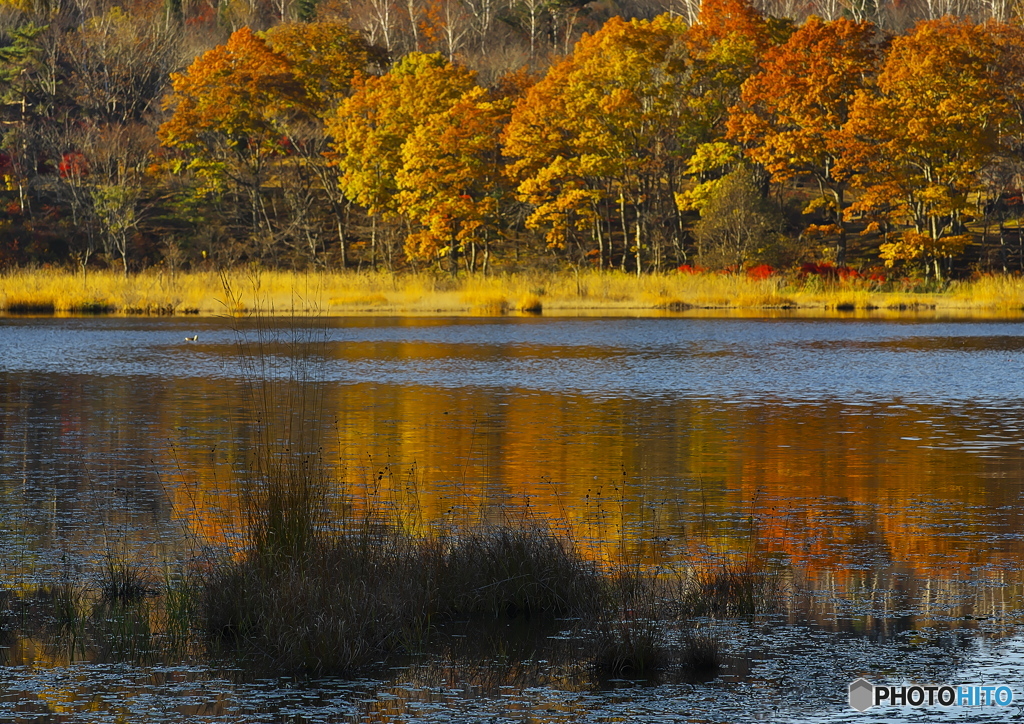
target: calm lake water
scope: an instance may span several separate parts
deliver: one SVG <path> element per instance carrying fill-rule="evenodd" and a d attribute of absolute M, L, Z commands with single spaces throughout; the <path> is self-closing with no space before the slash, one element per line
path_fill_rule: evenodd
<path fill-rule="evenodd" d="M 1024 703 L 1024 639 L 1015 629 L 1024 617 L 1024 323 L 1018 321 L 680 318 L 653 319 L 439 318 L 354 318 L 251 323 L 218 319 L 0 318 L 0 569 L 5 588 L 24 586 L 70 568 L 88 573 L 107 551 L 125 552 L 158 565 L 198 542 L 219 543 L 233 536 L 234 481 L 249 466 L 254 427 L 285 438 L 289 424 L 322 453 L 350 495 L 414 507 L 427 522 L 518 515 L 526 509 L 571 528 L 593 556 L 612 561 L 625 555 L 654 564 L 757 554 L 783 567 L 794 593 L 782 614 L 757 624 L 716 622 L 728 644 L 729 664 L 712 683 L 600 686 L 547 670 L 528 679 L 419 668 L 399 671 L 389 681 L 262 681 L 245 683 L 196 665 L 139 668 L 25 659 L 0 669 L 0 720 L 53 722 L 646 721 L 863 721 L 846 703 L 846 684 L 862 674 L 877 682 L 1009 684 Z M 1003 721 L 1020 710 L 894 708 L 870 711 L 872 721 L 934 720 Z"/>

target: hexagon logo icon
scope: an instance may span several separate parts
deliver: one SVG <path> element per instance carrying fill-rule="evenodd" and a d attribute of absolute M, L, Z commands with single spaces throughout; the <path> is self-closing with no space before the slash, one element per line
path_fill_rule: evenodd
<path fill-rule="evenodd" d="M 863 678 L 859 678 L 848 685 L 848 689 L 849 703 L 851 707 L 863 713 L 873 705 L 874 693 L 874 685 L 870 682 Z"/>

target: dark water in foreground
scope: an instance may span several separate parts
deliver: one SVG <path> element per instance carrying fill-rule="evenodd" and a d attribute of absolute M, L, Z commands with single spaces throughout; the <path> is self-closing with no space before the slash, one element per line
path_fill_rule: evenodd
<path fill-rule="evenodd" d="M 889 682 L 1009 684 L 1024 703 L 1024 639 L 1015 632 L 1024 612 L 1022 487 L 1024 480 L 1024 326 L 1017 322 L 694 319 L 331 319 L 255 331 L 224 319 L 0 319 L 0 554 L 3 588 L 22 587 L 71 565 L 86 572 L 107 550 L 127 550 L 156 562 L 182 553 L 184 541 L 220 541 L 232 535 L 233 476 L 247 468 L 253 424 L 247 379 L 269 377 L 261 404 L 275 411 L 270 430 L 283 430 L 286 410 L 305 405 L 301 426 L 355 496 L 370 494 L 414 506 L 429 520 L 493 515 L 526 507 L 572 527 L 598 557 L 635 556 L 653 564 L 756 553 L 785 567 L 795 592 L 785 611 L 759 624 L 719 623 L 730 657 L 722 677 L 705 684 L 597 685 L 585 676 L 536 663 L 472 672 L 425 666 L 397 672 L 389 681 L 249 682 L 199 666 L 144 668 L 26 659 L 25 665 L 0 668 L 0 721 L 106 722 L 505 721 L 1007 720 L 1018 708 L 884 709 L 861 715 L 845 706 L 845 686 L 858 675 Z M 238 360 L 238 339 L 259 350 L 256 368 Z"/>

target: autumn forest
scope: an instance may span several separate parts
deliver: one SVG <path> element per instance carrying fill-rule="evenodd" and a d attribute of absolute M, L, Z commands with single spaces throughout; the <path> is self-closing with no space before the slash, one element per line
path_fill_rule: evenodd
<path fill-rule="evenodd" d="M 949 278 L 1024 268 L 1021 189 L 1024 166 L 1024 28 L 1004 3 L 835 1 L 655 0 L 583 3 L 577 0 L 141 0 L 115 6 L 108 0 L 21 0 L 0 7 L 0 269 L 48 266 L 72 269 L 221 269 L 249 263 L 279 269 L 435 270 L 458 273 L 530 268 L 619 269 L 629 272 L 727 270 L 767 275 L 777 270 L 831 270 L 885 280 L 889 274 Z"/>

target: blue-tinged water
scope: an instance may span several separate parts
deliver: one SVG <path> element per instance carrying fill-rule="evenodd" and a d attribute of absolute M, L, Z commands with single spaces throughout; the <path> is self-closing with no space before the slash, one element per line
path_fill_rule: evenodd
<path fill-rule="evenodd" d="M 714 623 L 727 643 L 727 666 L 713 682 L 603 685 L 549 672 L 530 683 L 500 683 L 485 673 L 402 670 L 386 681 L 239 681 L 203 664 L 145 667 L 86 664 L 0 668 L 0 722 L 334 722 L 367 721 L 489 722 L 996 721 L 1019 718 L 1021 709 L 875 709 L 863 715 L 846 707 L 846 685 L 858 676 L 889 683 L 1009 683 L 1024 703 L 1024 639 L 1016 633 L 1024 607 L 1024 325 L 1013 321 L 734 319 L 375 318 L 269 321 L 191 318 L 9 318 L 0 319 L 0 586 L 15 587 L 70 567 L 86 574 L 114 547 L 159 563 L 187 550 L 196 491 L 230 497 L 232 477 L 244 473 L 258 426 L 280 431 L 288 419 L 325 450 L 332 466 L 357 490 L 386 469 L 394 490 L 414 488 L 427 515 L 531 505 L 543 514 L 570 519 L 597 546 L 635 551 L 651 562 L 680 560 L 698 550 L 711 557 L 755 551 L 786 567 L 794 596 L 776 620 Z"/>

